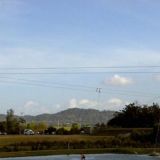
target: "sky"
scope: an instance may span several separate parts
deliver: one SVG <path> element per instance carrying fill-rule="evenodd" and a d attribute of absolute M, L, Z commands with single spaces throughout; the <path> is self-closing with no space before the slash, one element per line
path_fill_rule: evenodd
<path fill-rule="evenodd" d="M 123 109 L 125 105 L 134 102 L 138 102 L 141 104 L 150 104 L 153 102 L 160 102 L 160 97 L 159 93 L 160 85 L 160 67 L 136 67 L 130 68 L 126 66 L 158 66 L 160 61 L 160 47 L 159 43 L 160 39 L 160 9 L 160 0 L 154 0 L 64 0 L 0 0 L 0 97 L 0 113 L 5 113 L 10 108 L 14 109 L 16 114 L 27 115 L 25 114 L 36 115 L 46 113 L 55 113 L 70 108 L 91 108 L 101 110 L 119 110 Z"/>

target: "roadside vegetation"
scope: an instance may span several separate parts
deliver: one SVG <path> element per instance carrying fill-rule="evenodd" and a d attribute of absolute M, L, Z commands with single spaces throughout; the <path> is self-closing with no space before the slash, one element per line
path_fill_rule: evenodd
<path fill-rule="evenodd" d="M 121 111 L 116 113 L 114 117 L 106 124 L 103 123 L 92 126 L 81 126 L 77 123 L 73 123 L 70 128 L 51 126 L 53 125 L 47 125 L 43 122 L 37 124 L 33 122 L 28 124 L 23 118 L 15 116 L 13 110 L 8 110 L 7 112 L 6 121 L 0 122 L 0 133 L 5 133 L 8 135 L 0 135 L 0 157 L 4 157 L 8 152 L 8 155 L 12 155 L 12 153 L 19 153 L 20 156 L 23 152 L 27 154 L 25 155 L 30 155 L 32 151 L 36 155 L 37 151 L 44 151 L 41 153 L 48 154 L 53 154 L 64 153 L 68 154 L 82 151 L 88 153 L 93 153 L 91 152 L 98 153 L 100 152 L 105 153 L 111 152 L 118 153 L 151 153 L 151 151 L 155 151 L 155 147 L 159 152 L 160 142 L 159 127 L 160 109 L 158 104 L 154 104 L 151 106 L 141 106 L 137 104 L 133 103 L 128 105 Z M 33 135 L 23 135 L 25 129 L 32 129 L 35 134 Z"/>

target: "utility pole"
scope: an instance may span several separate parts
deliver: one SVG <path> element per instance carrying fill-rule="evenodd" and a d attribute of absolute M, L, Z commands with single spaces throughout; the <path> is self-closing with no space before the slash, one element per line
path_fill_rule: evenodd
<path fill-rule="evenodd" d="M 102 88 L 96 88 L 96 92 L 99 93 L 101 93 Z"/>
<path fill-rule="evenodd" d="M 99 106 L 100 102 L 100 97 L 102 90 L 102 88 L 96 88 L 97 98 L 97 106 Z"/>
<path fill-rule="evenodd" d="M 59 128 L 59 119 L 58 121 L 58 130 Z"/>

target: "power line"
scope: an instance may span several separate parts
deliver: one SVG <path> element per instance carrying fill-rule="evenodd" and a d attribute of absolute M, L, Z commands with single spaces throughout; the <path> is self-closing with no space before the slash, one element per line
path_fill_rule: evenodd
<path fill-rule="evenodd" d="M 50 83 L 43 81 L 32 80 L 22 79 L 13 78 L 5 77 L 0 77 L 1 78 L 5 78 L 13 80 L 17 80 L 15 81 L 3 81 L 1 80 L 0 82 L 5 83 L 14 84 L 12 83 L 23 85 L 38 86 L 43 87 L 56 88 L 67 89 L 77 91 L 83 91 L 87 92 L 86 91 L 94 93 L 95 87 L 91 87 L 78 85 L 62 84 L 54 83 Z M 106 90 L 108 91 L 103 91 L 103 94 L 110 94 L 108 93 L 112 94 L 121 95 L 136 96 L 151 97 L 154 95 L 149 94 L 147 95 L 144 93 L 137 92 L 136 94 L 131 91 L 126 92 L 118 90 L 108 89 Z M 103 88 L 96 88 L 96 92 L 97 92 L 101 93 L 101 89 Z"/>
<path fill-rule="evenodd" d="M 31 82 L 35 84 L 35 83 L 38 84 L 36 83 L 41 84 L 55 85 L 66 86 L 75 87 L 89 89 L 93 89 L 94 91 L 95 87 L 96 89 L 96 92 L 101 92 L 102 88 L 96 88 L 97 87 L 93 86 L 89 86 L 77 84 L 60 83 L 55 82 L 51 82 L 39 80 L 27 79 L 21 78 L 1 77 L 0 78 L 12 80 L 14 80 L 28 82 L 30 83 Z M 137 94 L 147 94 L 143 92 L 134 91 L 118 90 L 116 89 L 116 92 L 130 92 L 134 93 L 133 92 Z M 107 88 L 106 90 L 115 91 L 114 89 Z M 103 89 L 105 92 L 104 88 Z"/>
<path fill-rule="evenodd" d="M 87 74 L 160 74 L 160 71 L 102 71 L 104 72 L 100 71 L 101 72 L 96 71 L 86 72 L 88 71 L 82 72 L 77 72 L 73 71 L 75 72 L 0 72 L 1 75 L 10 75 L 8 74 L 13 75 L 68 75 L 66 74 L 70 75 Z"/>
<path fill-rule="evenodd" d="M 36 69 L 35 70 L 39 69 L 37 70 L 42 69 L 48 70 L 52 69 L 50 70 L 55 69 L 110 69 L 114 68 L 112 69 L 116 68 L 115 69 L 121 68 L 125 69 L 123 68 L 160 68 L 160 66 L 158 65 L 134 65 L 132 66 L 98 66 L 100 67 L 96 66 L 90 66 L 86 67 L 88 66 L 71 67 L 0 67 L 0 69 L 9 70 L 24 70 L 22 69 L 27 70 L 31 70 L 34 69 L 32 70 Z"/>
<path fill-rule="evenodd" d="M 100 67 L 95 66 L 91 66 L 69 67 L 0 67 L 1 72 L 0 73 L 1 74 L 8 75 L 6 74 L 17 75 L 23 75 L 23 74 L 27 75 L 31 74 L 32 75 L 41 75 L 61 74 L 65 74 L 63 75 L 70 74 L 112 74 L 112 73 L 116 74 L 120 73 L 121 74 L 159 74 L 160 72 L 160 65 L 141 65 L 143 66 L 137 65 L 133 65 L 135 66 L 98 66 Z M 3 72 L 4 71 L 6 72 Z"/>
<path fill-rule="evenodd" d="M 77 89 L 69 87 L 61 86 L 48 85 L 42 84 L 38 84 L 26 82 L 15 82 L 11 81 L 13 82 L 4 81 L 0 81 L 0 83 L 5 83 L 13 85 L 12 84 L 14 83 L 20 85 L 24 85 L 35 86 L 42 87 L 53 88 L 57 88 L 66 89 L 80 91 L 84 91 L 87 92 L 85 91 L 91 92 L 92 92 L 92 91 L 85 89 Z"/>
<path fill-rule="evenodd" d="M 15 78 L 11 77 L 13 78 L 9 77 L 0 77 L 0 78 L 12 80 L 15 80 L 20 81 L 18 80 L 22 81 L 35 83 L 42 84 L 56 85 L 69 86 L 74 87 L 78 87 L 88 89 L 95 89 L 95 87 L 91 86 L 93 87 L 84 85 L 76 84 L 75 85 L 73 84 L 63 83 L 51 82 L 39 80 L 28 79 L 20 78 Z"/>
<path fill-rule="evenodd" d="M 93 86 L 89 86 L 77 84 L 68 84 L 64 83 L 50 82 L 46 81 L 29 79 L 19 78 L 15 78 L 11 77 L 13 78 L 7 77 L 0 77 L 1 78 L 9 79 L 14 80 L 23 81 L 29 83 L 27 82 L 34 84 L 45 85 L 49 85 L 54 86 L 52 85 L 56 86 L 54 85 L 69 87 L 89 89 L 93 89 L 94 91 L 95 87 L 96 89 L 96 92 L 101 92 L 102 88 L 96 88 L 97 87 Z M 109 90 L 107 87 L 106 91 L 105 91 L 103 87 L 103 92 L 105 92 L 107 93 L 107 91 L 116 92 L 123 93 L 127 93 L 139 95 L 145 94 L 146 96 L 150 96 L 151 94 L 148 95 L 144 92 L 135 91 L 129 90 L 130 91 L 125 90 L 121 90 L 117 89 L 116 90 L 112 89 L 109 88 Z"/>
<path fill-rule="evenodd" d="M 29 82 L 34 82 L 32 83 L 36 84 L 34 83 L 43 84 L 47 85 L 45 84 L 54 85 L 65 86 L 80 88 L 90 89 L 94 89 L 97 87 L 95 86 L 90 86 L 79 84 L 75 84 L 61 83 L 44 81 L 40 80 L 29 79 L 21 78 L 1 77 L 0 78 L 2 78 L 14 80 Z M 135 91 L 131 90 L 126 90 L 122 89 L 124 90 L 117 89 L 115 90 L 111 88 L 105 87 L 106 89 L 107 90 L 119 92 L 124 93 L 129 92 L 127 93 L 134 94 L 132 93 L 140 95 L 145 94 L 146 96 L 146 92 Z M 97 91 L 98 87 L 96 90 L 97 93 L 98 89 Z M 104 89 L 103 87 L 103 91 L 105 91 Z M 99 88 L 99 92 L 101 91 Z"/>

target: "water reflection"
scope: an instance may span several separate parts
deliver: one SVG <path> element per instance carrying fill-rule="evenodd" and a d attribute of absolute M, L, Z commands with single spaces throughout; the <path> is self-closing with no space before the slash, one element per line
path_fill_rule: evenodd
<path fill-rule="evenodd" d="M 86 155 L 86 160 L 159 160 L 160 158 L 160 157 L 153 157 L 145 155 L 130 155 L 124 154 L 126 155 L 122 154 L 101 154 L 93 155 L 89 154 L 91 155 Z M 79 155 L 60 155 L 56 156 L 49 156 L 33 157 L 29 157 L 13 158 L 0 158 L 2 160 L 81 160 L 81 156 Z"/>

